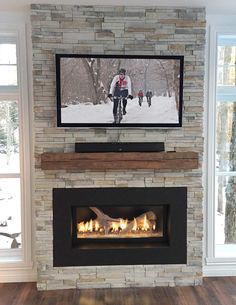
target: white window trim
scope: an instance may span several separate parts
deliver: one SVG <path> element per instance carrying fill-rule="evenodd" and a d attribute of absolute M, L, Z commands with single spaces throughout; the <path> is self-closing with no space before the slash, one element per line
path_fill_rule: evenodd
<path fill-rule="evenodd" d="M 32 138 L 30 130 L 32 111 L 29 106 L 29 95 L 28 86 L 29 82 L 27 77 L 28 73 L 27 68 L 27 49 L 26 20 L 21 20 L 13 21 L 14 17 L 10 17 L 9 23 L 0 23 L 0 33 L 15 33 L 17 36 L 17 48 L 19 73 L 18 76 L 20 94 L 16 94 L 19 100 L 19 116 L 20 120 L 19 124 L 20 128 L 20 144 L 21 158 L 20 163 L 21 183 L 21 196 L 22 241 L 22 248 L 11 251 L 11 257 L 6 261 L 0 261 L 0 278 L 1 282 L 11 282 L 36 281 L 36 270 L 33 262 L 34 258 L 33 253 L 32 230 L 32 195 L 31 191 L 32 187 L 31 178 L 32 176 L 31 167 L 32 154 L 30 142 L 30 137 Z M 0 94 L 1 99 L 6 93 L 1 89 Z M 10 97 L 11 98 L 17 97 L 14 91 Z"/>
<path fill-rule="evenodd" d="M 209 26 L 208 61 L 208 85 L 207 83 L 208 91 L 208 107 L 207 111 L 208 115 L 207 126 L 207 177 L 206 181 L 207 187 L 207 203 L 205 211 L 205 258 L 203 270 L 203 274 L 206 276 L 236 276 L 236 258 L 216 258 L 215 255 L 215 204 L 216 201 L 215 196 L 215 142 L 216 134 L 215 136 L 216 120 L 216 107 L 215 103 L 216 97 L 216 80 L 217 58 L 217 34 L 232 34 L 236 35 L 236 23 L 235 25 L 223 26 L 213 25 Z"/>

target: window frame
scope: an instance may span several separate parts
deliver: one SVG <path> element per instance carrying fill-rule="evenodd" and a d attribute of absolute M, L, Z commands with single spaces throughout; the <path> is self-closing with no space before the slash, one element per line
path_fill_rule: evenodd
<path fill-rule="evenodd" d="M 8 173 L 0 174 L 0 178 L 9 178 L 20 177 L 21 198 L 21 215 L 22 247 L 18 249 L 0 249 L 0 274 L 4 277 L 8 272 L 7 281 L 18 281 L 17 275 L 23 281 L 28 278 L 33 278 L 25 272 L 31 272 L 33 267 L 32 236 L 32 209 L 31 205 L 32 199 L 31 187 L 32 189 L 31 180 L 32 174 L 31 167 L 32 154 L 30 144 L 30 137 L 32 137 L 30 125 L 32 124 L 31 119 L 32 115 L 29 103 L 28 85 L 27 54 L 27 42 L 26 38 L 27 34 L 25 23 L 21 21 L 14 23 L 0 23 L 0 36 L 16 36 L 17 60 L 17 72 L 18 86 L 4 86 L 0 87 L 0 100 L 18 100 L 19 126 L 19 135 L 20 167 L 20 173 Z"/>
<path fill-rule="evenodd" d="M 216 202 L 215 193 L 216 177 L 222 175 L 236 175 L 236 172 L 217 172 L 215 168 L 216 157 L 215 153 L 216 147 L 216 99 L 217 77 L 217 38 L 219 34 L 232 35 L 236 35 L 236 25 L 225 26 L 211 25 L 209 26 L 208 47 L 208 81 L 207 85 L 208 89 L 207 122 L 207 146 L 206 144 L 207 152 L 207 166 L 206 168 L 207 172 L 206 181 L 207 191 L 206 195 L 207 203 L 205 210 L 205 252 L 204 271 L 204 275 L 212 276 L 221 275 L 236 275 L 236 257 L 215 257 L 215 216 Z"/>

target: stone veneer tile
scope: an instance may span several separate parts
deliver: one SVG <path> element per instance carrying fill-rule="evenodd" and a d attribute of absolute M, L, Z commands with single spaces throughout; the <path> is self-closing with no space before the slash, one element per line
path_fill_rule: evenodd
<path fill-rule="evenodd" d="M 112 6 L 83 6 L 39 4 L 31 4 L 31 15 L 33 54 L 35 155 L 35 197 L 36 233 L 36 256 L 38 268 L 38 281 L 37 286 L 39 290 L 77 288 L 144 287 L 186 285 L 198 285 L 202 283 L 202 256 L 203 222 L 202 209 L 203 205 L 202 164 L 204 144 L 203 132 L 204 92 L 204 79 L 205 13 L 203 8 L 146 7 Z M 52 187 L 107 187 L 149 187 L 188 186 L 188 236 L 187 265 L 110 266 L 54 268 L 52 261 Z M 185 59 L 183 127 L 175 129 L 127 129 L 123 130 L 103 129 L 56 128 L 55 53 L 147 54 L 151 55 L 158 54 L 166 55 L 171 54 L 184 55 Z M 103 142 L 130 141 L 144 141 L 165 142 L 166 151 L 183 151 L 190 150 L 199 152 L 200 169 L 188 171 L 129 170 L 115 171 L 47 171 L 43 172 L 40 168 L 40 153 L 45 152 L 65 152 L 74 151 L 74 142 L 91 142 L 99 140 Z"/>

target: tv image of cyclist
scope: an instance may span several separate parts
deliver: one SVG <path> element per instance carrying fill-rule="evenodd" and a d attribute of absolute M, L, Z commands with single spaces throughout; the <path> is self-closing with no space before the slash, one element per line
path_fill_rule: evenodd
<path fill-rule="evenodd" d="M 151 106 L 151 100 L 153 95 L 151 90 L 148 90 L 146 93 L 147 102 L 149 107 Z"/>
<path fill-rule="evenodd" d="M 119 101 L 119 97 L 122 97 L 123 113 L 124 116 L 126 114 L 127 98 L 132 99 L 133 99 L 133 97 L 131 91 L 131 82 L 130 78 L 127 74 L 126 76 L 126 71 L 123 67 L 119 70 L 119 74 L 115 75 L 111 83 L 109 92 L 108 97 L 111 99 L 113 96 L 113 113 L 114 121 L 116 121 L 117 111 Z"/>
<path fill-rule="evenodd" d="M 139 90 L 138 95 L 139 102 L 139 106 L 141 106 L 143 101 L 144 94 L 143 90 Z"/>

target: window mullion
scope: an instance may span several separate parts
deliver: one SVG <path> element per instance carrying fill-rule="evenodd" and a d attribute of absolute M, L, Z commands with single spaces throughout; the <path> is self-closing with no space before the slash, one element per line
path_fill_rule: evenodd
<path fill-rule="evenodd" d="M 216 171 L 215 175 L 218 176 L 236 176 L 236 171 Z"/>
<path fill-rule="evenodd" d="M 11 178 L 20 178 L 21 174 L 20 176 L 20 173 L 0 173 L 0 179 L 3 179 L 8 178 L 6 179 Z"/>
<path fill-rule="evenodd" d="M 12 89 L 1 87 L 0 88 L 0 101 L 2 100 L 7 101 L 11 101 L 15 100 L 19 101 L 20 95 L 17 88 L 12 88 Z"/>

